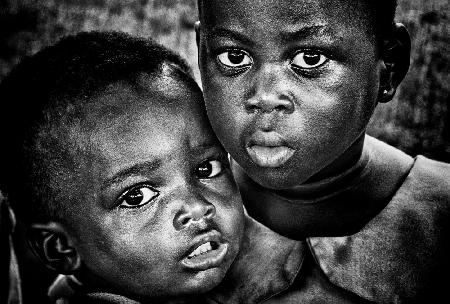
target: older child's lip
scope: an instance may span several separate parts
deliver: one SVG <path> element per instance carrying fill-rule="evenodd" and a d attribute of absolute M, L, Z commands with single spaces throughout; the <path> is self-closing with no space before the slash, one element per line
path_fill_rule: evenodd
<path fill-rule="evenodd" d="M 285 146 L 267 146 L 253 145 L 247 147 L 247 152 L 250 157 L 257 165 L 261 167 L 265 167 L 274 168 L 279 167 L 288 161 L 294 154 L 295 150 Z"/>
<path fill-rule="evenodd" d="M 258 146 L 275 147 L 282 146 L 286 146 L 284 138 L 278 133 L 273 131 L 268 132 L 260 131 L 256 131 L 249 138 L 247 146 L 254 146 L 254 145 Z"/>
<path fill-rule="evenodd" d="M 292 157 L 295 152 L 295 150 L 289 147 L 282 135 L 274 131 L 265 131 L 257 130 L 247 139 L 246 148 L 248 154 L 255 164 L 261 167 L 277 168 L 287 162 Z"/>
<path fill-rule="evenodd" d="M 228 250 L 228 244 L 221 240 L 219 232 L 214 231 L 196 239 L 194 243 L 189 249 L 188 253 L 182 261 L 182 264 L 186 267 L 192 270 L 200 271 L 205 270 L 212 268 L 217 267 L 222 264 L 227 254 Z"/>

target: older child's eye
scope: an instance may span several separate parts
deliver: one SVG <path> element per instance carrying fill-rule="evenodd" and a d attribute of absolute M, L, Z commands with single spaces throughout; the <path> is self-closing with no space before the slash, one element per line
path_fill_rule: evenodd
<path fill-rule="evenodd" d="M 197 177 L 201 179 L 210 178 L 214 177 L 218 175 L 222 172 L 224 166 L 222 162 L 218 160 L 208 160 L 203 162 L 196 168 L 196 172 Z"/>
<path fill-rule="evenodd" d="M 240 50 L 229 50 L 218 55 L 217 58 L 219 62 L 228 67 L 240 68 L 245 67 L 246 67 L 252 64 L 252 60 L 250 56 L 245 52 Z"/>
<path fill-rule="evenodd" d="M 325 63 L 328 59 L 327 57 L 320 53 L 312 51 L 304 51 L 296 54 L 293 59 L 292 58 L 291 64 L 295 67 L 303 69 L 312 69 L 320 66 Z"/>
<path fill-rule="evenodd" d="M 121 198 L 121 203 L 119 207 L 124 208 L 136 208 L 141 207 L 145 205 L 154 199 L 159 195 L 159 192 L 155 190 L 148 186 L 140 186 L 132 189 L 123 194 Z"/>

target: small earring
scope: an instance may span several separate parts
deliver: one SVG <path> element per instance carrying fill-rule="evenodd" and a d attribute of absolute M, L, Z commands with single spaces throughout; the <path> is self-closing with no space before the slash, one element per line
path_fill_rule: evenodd
<path fill-rule="evenodd" d="M 383 95 L 387 95 L 388 94 L 388 90 L 386 89 L 384 89 L 382 93 Z"/>

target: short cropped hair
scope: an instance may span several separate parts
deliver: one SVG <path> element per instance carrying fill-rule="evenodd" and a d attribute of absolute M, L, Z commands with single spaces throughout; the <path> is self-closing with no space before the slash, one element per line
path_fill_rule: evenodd
<path fill-rule="evenodd" d="M 60 150 L 62 140 L 61 135 L 51 134 L 51 126 L 58 128 L 61 119 L 68 115 L 74 115 L 74 105 L 78 104 L 79 108 L 110 85 L 121 81 L 132 84 L 137 82 L 140 74 L 156 75 L 162 69 L 162 65 L 167 63 L 174 68 L 173 77 L 180 79 L 190 87 L 198 87 L 187 64 L 177 55 L 150 39 L 138 38 L 121 32 L 83 32 L 75 35 L 65 37 L 53 45 L 45 48 L 34 55 L 23 59 L 6 77 L 0 84 L 0 139 L 2 144 L 0 150 L 0 189 L 5 192 L 18 216 L 26 222 L 46 221 L 53 219 L 64 221 L 68 207 L 63 205 L 51 186 L 50 179 L 51 170 L 57 161 L 64 161 L 67 151 Z M 46 136 L 45 146 L 39 140 Z"/>
<path fill-rule="evenodd" d="M 380 0 L 376 1 L 370 0 L 366 0 L 369 10 L 367 11 L 369 12 L 368 16 L 369 25 L 372 25 L 375 34 L 378 39 L 383 39 L 383 37 L 388 36 L 392 28 L 393 23 L 394 23 L 397 5 L 397 0 Z M 357 0 L 355 1 L 361 1 Z"/>
<path fill-rule="evenodd" d="M 394 22 L 395 15 L 397 6 L 397 0 L 340 0 L 343 1 L 351 1 L 350 5 L 353 7 L 363 8 L 361 13 L 365 21 L 367 21 L 366 24 L 380 42 L 385 36 L 389 34 L 391 29 Z M 203 4 L 204 0 L 198 0 L 198 5 L 200 20 L 202 20 L 204 12 L 204 8 Z"/>

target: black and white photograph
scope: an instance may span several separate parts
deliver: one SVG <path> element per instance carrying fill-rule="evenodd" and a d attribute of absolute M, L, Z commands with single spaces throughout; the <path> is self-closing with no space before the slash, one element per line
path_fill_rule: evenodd
<path fill-rule="evenodd" d="M 55 0 L 0 0 L 0 304 L 264 304 L 370 304 L 447 303 L 450 269 L 450 2 L 446 0 Z"/>

